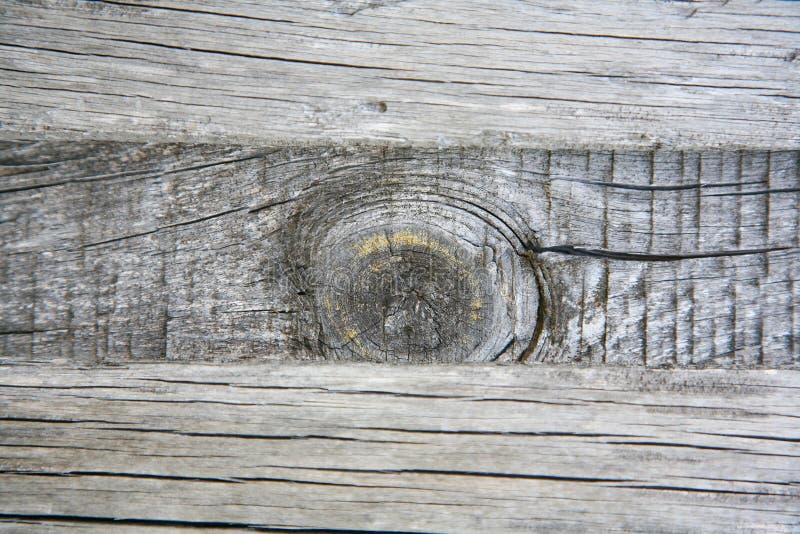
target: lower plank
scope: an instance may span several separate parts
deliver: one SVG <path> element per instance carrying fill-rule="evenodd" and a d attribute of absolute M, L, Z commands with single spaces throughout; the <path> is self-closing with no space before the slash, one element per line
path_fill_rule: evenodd
<path fill-rule="evenodd" d="M 225 366 L 166 364 L 139 364 L 97 369 L 12 365 L 0 370 L 0 530 L 144 530 L 177 527 L 217 530 L 241 529 L 436 532 L 535 531 L 547 530 L 594 531 L 610 530 L 675 532 L 794 531 L 800 527 L 800 438 L 797 409 L 800 404 L 800 371 L 661 371 L 632 368 L 571 368 L 544 366 L 423 366 L 264 364 Z"/>

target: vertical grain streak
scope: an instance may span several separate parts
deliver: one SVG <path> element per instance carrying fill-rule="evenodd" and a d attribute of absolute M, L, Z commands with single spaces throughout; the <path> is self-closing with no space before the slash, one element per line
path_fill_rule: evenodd
<path fill-rule="evenodd" d="M 581 291 L 579 317 L 579 333 L 578 350 L 581 358 L 582 358 L 584 349 L 584 322 L 585 310 L 587 306 L 586 299 L 586 283 L 585 279 L 581 279 Z"/>
<path fill-rule="evenodd" d="M 683 149 L 680 153 L 680 185 L 686 185 L 686 151 Z M 683 235 L 684 229 L 683 213 L 685 208 L 682 202 L 678 209 L 677 218 L 677 229 L 678 235 Z M 679 239 L 679 252 L 683 253 L 685 250 L 685 239 Z M 684 194 L 682 191 L 679 197 L 681 201 L 684 199 Z"/>
<path fill-rule="evenodd" d="M 734 278 L 729 280 L 725 291 L 729 307 L 732 311 L 729 315 L 727 323 L 728 323 L 727 345 L 726 350 L 729 355 L 730 361 L 736 362 L 736 348 L 737 318 L 736 308 L 737 306 L 737 287 L 738 283 L 735 275 L 737 268 L 735 261 L 728 258 L 723 258 L 723 269 L 730 269 L 734 274 Z M 741 237 L 741 225 L 737 223 L 740 217 L 741 202 L 741 197 L 737 197 L 730 217 L 736 225 L 736 229 L 730 239 L 734 247 L 740 251 Z M 734 172 L 737 177 L 735 181 L 741 182 L 740 176 L 741 172 L 741 161 L 742 157 L 741 150 L 736 152 L 734 162 L 735 168 Z M 724 161 L 723 161 L 722 173 L 725 174 Z"/>
<path fill-rule="evenodd" d="M 800 248 L 800 208 L 795 211 L 795 221 L 794 244 L 795 248 Z M 800 150 L 795 152 L 795 184 L 800 185 Z M 800 200 L 797 201 L 800 203 Z"/>
<path fill-rule="evenodd" d="M 790 279 L 791 292 L 792 298 L 790 297 L 792 333 L 791 337 L 792 357 L 796 360 L 800 360 L 800 354 L 798 344 L 800 341 L 798 334 L 797 315 L 797 294 L 795 291 L 795 285 L 797 281 L 794 274 L 797 271 L 796 264 Z M 800 199 L 795 203 L 795 221 L 794 244 L 795 248 L 800 248 Z M 795 153 L 795 184 L 800 185 L 800 150 Z"/>
<path fill-rule="evenodd" d="M 743 207 L 743 196 L 738 196 L 736 200 L 737 202 L 737 215 L 736 220 L 737 224 L 736 231 L 736 243 L 737 249 L 741 249 L 742 245 L 743 215 L 742 211 Z M 741 193 L 744 189 L 743 180 L 743 151 L 739 149 L 737 157 L 737 180 L 738 184 L 737 189 Z"/>
<path fill-rule="evenodd" d="M 691 313 L 690 311 L 692 330 L 692 354 L 691 359 L 693 363 L 698 363 L 698 357 L 697 350 L 698 342 L 703 341 L 697 339 L 696 330 L 697 323 L 696 320 L 696 312 L 698 303 L 696 297 L 696 283 L 693 279 L 691 282 Z M 701 226 L 703 221 L 702 214 L 702 200 L 701 189 L 698 187 L 695 192 L 695 215 L 696 219 L 695 232 L 695 246 L 699 249 L 703 243 Z M 703 153 L 697 153 L 697 185 L 702 184 L 703 168 Z"/>
<path fill-rule="evenodd" d="M 741 365 L 745 363 L 742 353 L 746 344 L 747 337 L 742 333 L 739 327 L 739 308 L 742 305 L 739 298 L 739 283 L 732 283 L 732 296 L 733 300 L 732 313 L 732 332 L 731 336 L 732 340 L 733 359 Z M 742 195 L 736 198 L 736 248 L 740 250 L 743 246 L 742 242 L 743 206 Z M 739 150 L 737 154 L 737 162 L 736 175 L 738 184 L 737 189 L 739 192 L 743 191 L 743 151 Z M 741 268 L 736 267 L 737 274 L 741 272 Z"/>
<path fill-rule="evenodd" d="M 553 235 L 552 220 L 552 186 L 553 180 L 551 171 L 552 159 L 552 151 L 547 149 L 546 156 L 546 163 L 545 174 L 547 182 L 546 183 L 547 211 L 547 229 L 548 235 Z"/>
<path fill-rule="evenodd" d="M 648 360 L 648 296 L 647 281 L 650 270 L 650 266 L 649 265 L 645 267 L 641 282 L 641 288 L 642 298 L 644 305 L 644 310 L 641 329 L 642 333 L 642 350 L 643 366 L 647 368 Z"/>
<path fill-rule="evenodd" d="M 651 189 L 649 193 L 649 209 L 650 207 L 649 220 L 650 230 L 648 244 L 648 253 L 652 253 L 654 241 L 655 226 L 654 222 L 655 212 L 655 192 L 652 187 L 655 185 L 655 161 L 656 151 L 652 150 L 650 153 L 649 164 L 649 185 Z"/>
<path fill-rule="evenodd" d="M 691 310 L 689 313 L 691 329 L 691 333 L 690 338 L 692 347 L 689 359 L 691 363 L 697 363 L 696 350 L 697 342 L 695 334 L 696 328 L 696 315 L 694 311 L 696 309 L 697 301 L 695 293 L 696 282 L 692 279 L 689 283 L 690 292 Z"/>
<path fill-rule="evenodd" d="M 696 242 L 698 249 L 702 241 L 702 230 L 701 226 L 703 221 L 701 216 L 702 210 L 702 200 L 701 189 L 699 186 L 696 190 L 696 207 L 695 205 L 696 213 Z M 698 153 L 697 172 L 697 181 L 698 185 L 702 184 L 703 168 L 703 153 Z"/>
<path fill-rule="evenodd" d="M 106 345 L 105 349 L 107 355 L 112 354 L 111 347 L 112 336 L 111 323 L 113 316 L 115 315 L 117 302 L 117 287 L 119 276 L 117 272 L 114 272 L 109 283 L 110 291 L 110 300 L 106 330 Z"/>
<path fill-rule="evenodd" d="M 674 279 L 672 284 L 673 292 L 672 306 L 675 311 L 676 324 L 673 326 L 672 330 L 673 334 L 672 341 L 674 348 L 671 365 L 678 365 L 678 356 L 680 348 L 679 340 L 680 336 L 677 322 L 681 311 L 679 308 L 679 289 L 680 285 L 679 276 L 680 271 L 677 266 L 673 269 Z"/>
<path fill-rule="evenodd" d="M 765 212 L 764 210 L 766 242 L 768 245 L 772 243 L 771 212 L 771 193 L 768 192 L 765 196 Z M 761 340 L 759 354 L 759 365 L 765 364 L 765 351 L 768 341 L 765 336 L 766 331 L 765 324 L 766 317 L 762 314 L 760 317 L 761 323 Z M 765 177 L 766 189 L 769 192 L 772 188 L 771 183 L 772 157 L 772 153 L 767 150 L 766 155 Z M 767 283 L 770 281 L 771 275 L 770 255 L 766 253 L 764 257 L 765 273 L 765 278 Z M 764 291 L 769 291 L 763 287 L 764 280 L 760 280 L 760 289 L 763 301 Z"/>
<path fill-rule="evenodd" d="M 606 364 L 608 360 L 608 315 L 610 292 L 610 259 L 605 259 L 603 267 L 604 269 L 604 293 L 603 314 L 604 320 L 603 327 L 602 342 L 603 352 L 602 363 Z M 604 216 L 603 225 L 603 245 L 604 249 L 608 249 L 610 223 L 608 197 L 608 188 L 604 188 L 603 193 Z M 610 164 L 609 173 L 606 179 L 609 183 L 613 183 L 614 179 L 615 168 L 616 152 L 612 149 Z"/>
<path fill-rule="evenodd" d="M 680 265 L 676 265 L 674 269 L 673 294 L 673 307 L 675 310 L 675 319 L 676 323 L 673 329 L 673 342 L 675 349 L 672 364 L 677 366 L 679 362 L 680 344 L 680 334 L 679 323 L 681 315 L 681 310 L 679 304 L 681 297 L 680 292 L 683 282 L 681 279 L 682 269 Z M 679 154 L 679 184 L 686 185 L 686 150 L 681 150 Z M 676 225 L 678 235 L 683 235 L 684 231 L 684 217 L 685 205 L 680 202 L 676 214 Z M 679 239 L 678 244 L 678 253 L 684 253 L 686 248 L 685 239 Z M 678 198 L 682 202 L 685 197 L 685 192 L 681 191 Z"/>
<path fill-rule="evenodd" d="M 796 281 L 793 276 L 790 276 L 789 281 L 790 299 L 789 297 L 790 307 L 790 316 L 791 332 L 790 332 L 791 360 L 800 359 L 800 355 L 797 350 L 797 329 L 795 311 L 796 307 L 795 288 Z"/>
<path fill-rule="evenodd" d="M 646 368 L 648 364 L 649 339 L 648 341 L 649 312 L 648 297 L 648 282 L 651 276 L 652 265 L 647 264 L 644 269 L 642 279 L 642 298 L 644 303 L 642 344 L 643 346 L 643 364 Z M 648 183 L 651 189 L 649 193 L 649 226 L 648 253 L 653 253 L 655 226 L 654 220 L 655 216 L 655 191 L 652 189 L 655 184 L 655 173 L 656 151 L 654 148 L 649 155 L 649 170 Z"/>
<path fill-rule="evenodd" d="M 512 334 L 511 346 L 516 350 L 518 336 L 520 333 L 518 330 L 519 326 L 517 314 L 517 291 L 516 287 L 517 279 L 517 266 L 515 262 L 511 262 L 511 269 L 510 286 L 509 288 L 511 300 L 510 312 L 512 324 L 515 324 Z M 488 239 L 488 228 L 484 227 L 484 240 Z M 508 348 L 507 344 L 498 355 L 504 353 Z M 514 350 L 513 354 L 519 354 Z"/>
<path fill-rule="evenodd" d="M 39 258 L 37 253 L 33 253 L 32 256 L 31 285 L 30 324 L 30 350 L 29 354 L 33 358 L 36 353 L 35 347 L 36 337 L 36 315 L 37 303 L 38 281 L 37 273 L 38 271 Z"/>
<path fill-rule="evenodd" d="M 74 348 L 74 324 L 73 297 L 69 288 L 65 293 L 64 299 L 67 306 L 66 317 L 66 334 L 65 339 L 66 347 L 65 347 L 68 359 L 75 360 L 76 356 Z"/>
<path fill-rule="evenodd" d="M 161 341 L 161 356 L 164 358 L 169 358 L 169 348 L 168 344 L 169 336 L 169 288 L 167 280 L 167 262 L 162 256 L 161 261 L 161 267 L 160 280 L 163 304 L 162 316 L 161 333 L 162 338 Z"/>

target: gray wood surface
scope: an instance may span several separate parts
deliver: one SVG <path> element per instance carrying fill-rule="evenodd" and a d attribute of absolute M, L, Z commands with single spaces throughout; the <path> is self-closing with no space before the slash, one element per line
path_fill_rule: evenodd
<path fill-rule="evenodd" d="M 796 532 L 800 524 L 800 437 L 797 410 L 800 400 L 799 371 L 576 369 L 548 366 L 404 366 L 342 364 L 261 365 L 145 364 L 96 369 L 12 365 L 0 369 L 0 496 L 0 529 L 10 531 L 100 531 L 171 527 L 309 529 L 422 532 L 628 531 L 638 532 Z"/>
<path fill-rule="evenodd" d="M 800 69 L 798 35 L 800 3 L 783 1 L 640 2 L 635 0 L 550 2 L 442 0 L 428 1 L 363 0 L 290 2 L 251 2 L 243 0 L 80 2 L 66 1 L 5 1 L 0 8 L 0 88 L 0 139 L 43 138 L 213 141 L 251 143 L 373 141 L 436 145 L 606 146 L 615 148 L 665 146 L 694 149 L 720 146 L 750 148 L 797 148 L 800 137 Z"/>
<path fill-rule="evenodd" d="M 323 531 L 358 532 L 799 532 L 800 277 L 800 44 L 800 3 L 779 1 L 605 2 L 318 0 L 306 2 L 11 0 L 0 6 L 0 532 Z M 451 362 L 447 365 L 381 365 L 351 362 Z"/>
<path fill-rule="evenodd" d="M 265 148 L 241 146 L 140 144 L 95 142 L 20 142 L 3 144 L 0 225 L 0 355 L 6 360 L 108 362 L 138 360 L 345 359 L 380 361 L 547 361 L 602 365 L 783 367 L 797 364 L 800 337 L 798 255 L 800 183 L 798 151 L 554 151 L 519 149 L 438 149 L 367 147 Z"/>

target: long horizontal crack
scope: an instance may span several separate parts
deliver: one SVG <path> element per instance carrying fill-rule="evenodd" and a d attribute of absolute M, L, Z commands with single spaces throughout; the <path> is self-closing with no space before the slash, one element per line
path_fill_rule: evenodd
<path fill-rule="evenodd" d="M 0 470 L 0 475 L 8 475 L 42 477 L 97 477 L 165 480 L 180 482 L 218 483 L 229 484 L 242 484 L 252 482 L 268 482 L 310 485 L 365 488 L 399 488 L 396 486 L 320 481 L 282 477 L 244 476 L 216 477 L 148 473 L 100 471 L 73 470 L 67 471 L 37 471 L 15 470 Z"/>
<path fill-rule="evenodd" d="M 584 477 L 575 476 L 525 473 L 483 471 L 453 470 L 409 468 L 389 469 L 372 469 L 325 467 L 313 467 L 273 465 L 265 467 L 281 467 L 290 469 L 352 473 L 387 474 L 393 475 L 400 474 L 435 475 L 465 477 L 474 477 L 508 479 L 541 480 L 560 482 L 595 483 L 635 483 L 643 481 L 632 479 Z"/>
<path fill-rule="evenodd" d="M 625 488 L 641 490 L 671 491 L 682 492 L 708 493 L 759 496 L 784 497 L 791 499 L 797 498 L 796 496 L 771 492 L 752 492 L 740 490 L 734 490 L 707 488 L 684 487 L 680 486 L 654 485 L 615 485 L 609 487 L 620 488 Z"/>
<path fill-rule="evenodd" d="M 80 248 L 87 248 L 109 244 L 138 237 L 154 234 L 160 231 L 168 229 L 191 225 L 227 215 L 248 209 L 245 207 L 239 207 L 212 214 L 207 216 L 191 220 L 178 222 L 166 225 L 147 231 L 113 238 L 101 241 L 85 244 Z"/>
<path fill-rule="evenodd" d="M 132 171 L 121 172 L 108 175 L 88 176 L 83 178 L 76 178 L 52 182 L 0 189 L 0 194 L 5 193 L 21 192 L 72 184 L 84 184 L 132 176 L 140 176 L 143 178 L 151 178 L 204 169 L 219 166 L 238 163 L 262 158 L 265 154 L 249 155 L 241 158 L 237 158 L 215 161 L 208 163 L 163 170 L 156 168 L 143 168 L 138 170 Z M 42 164 L 43 167 L 48 167 L 59 164 L 64 162 L 54 162 L 50 163 Z"/>
<path fill-rule="evenodd" d="M 92 524 L 102 524 L 113 525 L 118 528 L 126 525 L 203 528 L 234 530 L 248 529 L 258 531 L 304 533 L 365 534 L 375 532 L 392 532 L 396 534 L 404 534 L 410 531 L 397 531 L 350 529 L 311 528 L 307 527 L 288 527 L 254 524 L 242 522 L 214 521 L 204 521 L 177 519 L 151 518 L 144 518 L 59 514 L 22 514 L 0 513 L 0 519 L 27 521 L 65 521 Z"/>
<path fill-rule="evenodd" d="M 185 46 L 178 46 L 146 41 L 141 41 L 132 39 L 112 38 L 107 38 L 108 41 L 134 44 L 161 48 L 180 51 L 198 52 L 202 53 L 235 57 L 239 57 L 289 63 L 336 67 L 351 68 L 369 70 L 392 71 L 405 71 L 409 69 L 351 64 L 347 63 L 295 58 L 256 54 L 244 53 Z"/>
<path fill-rule="evenodd" d="M 790 250 L 794 247 L 778 247 L 721 251 L 715 251 L 681 254 L 652 254 L 579 247 L 571 245 L 560 245 L 545 247 L 541 247 L 533 245 L 528 245 L 527 254 L 559 253 L 567 255 L 611 259 L 615 260 L 648 262 L 679 261 L 693 259 L 725 257 L 762 254 Z"/>

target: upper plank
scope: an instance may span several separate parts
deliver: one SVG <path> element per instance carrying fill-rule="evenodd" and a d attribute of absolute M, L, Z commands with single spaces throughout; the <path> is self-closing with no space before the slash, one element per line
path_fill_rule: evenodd
<path fill-rule="evenodd" d="M 765 1 L 636 2 L 632 0 L 555 2 L 496 1 L 491 6 L 470 0 L 378 1 L 247 2 L 242 0 L 87 2 L 47 1 L 5 1 L 0 8 L 0 139 L 52 138 L 123 140 L 172 140 L 266 144 L 358 141 L 424 145 L 513 145 L 531 147 L 634 147 L 787 149 L 800 144 L 798 33 L 800 3 Z"/>

